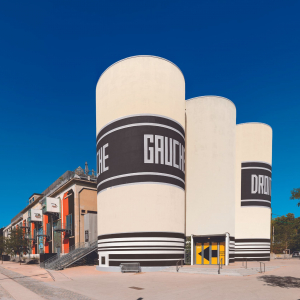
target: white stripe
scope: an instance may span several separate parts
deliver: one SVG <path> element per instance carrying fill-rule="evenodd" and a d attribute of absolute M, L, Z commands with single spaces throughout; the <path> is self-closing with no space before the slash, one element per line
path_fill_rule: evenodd
<path fill-rule="evenodd" d="M 109 259 L 109 261 L 178 261 L 179 259 L 180 258 L 170 259 L 138 259 L 135 258 L 131 259 Z"/>
<path fill-rule="evenodd" d="M 249 245 L 250 246 L 266 246 L 266 245 L 270 246 L 270 242 L 240 242 L 235 244 L 237 245 L 235 246 L 241 246 L 241 245 L 245 246 Z"/>
<path fill-rule="evenodd" d="M 177 242 L 125 242 L 121 243 L 104 243 L 98 244 L 98 247 L 102 247 L 113 246 L 113 247 L 120 246 L 185 246 L 181 243 Z"/>
<path fill-rule="evenodd" d="M 245 256 L 243 257 L 239 257 L 231 258 L 237 260 L 238 261 L 240 259 L 247 259 L 245 258 L 250 259 L 255 259 L 253 260 L 261 259 L 265 259 L 271 257 L 269 256 L 255 257 L 249 256 Z"/>
<path fill-rule="evenodd" d="M 138 172 L 136 173 L 132 173 L 124 174 L 116 176 L 111 177 L 102 181 L 98 183 L 97 187 L 98 187 L 102 184 L 106 182 L 114 179 L 127 177 L 131 176 L 148 175 L 156 175 L 169 177 L 174 178 L 183 182 L 184 183 L 186 182 L 182 179 L 176 176 L 164 173 L 152 172 Z"/>
<path fill-rule="evenodd" d="M 179 186 L 175 184 L 160 182 L 134 182 L 136 183 L 131 183 L 121 184 L 110 187 L 111 188 L 117 188 L 123 186 L 131 185 L 144 184 L 159 184 L 166 185 L 174 187 L 179 188 L 184 191 L 186 190 L 180 186 Z M 98 192 L 97 195 L 109 189 L 110 188 L 105 188 L 107 189 L 104 189 Z"/>
<path fill-rule="evenodd" d="M 174 128 L 166 125 L 155 123 L 134 123 L 136 124 L 131 124 L 118 127 L 111 130 L 101 136 L 97 142 L 97 146 L 101 139 L 102 139 L 106 136 L 111 133 L 125 128 L 141 126 L 151 126 L 162 127 L 167 128 L 176 132 L 181 135 L 184 140 L 185 140 L 185 138 L 183 134 L 181 132 Z"/>
<path fill-rule="evenodd" d="M 271 203 L 271 201 L 269 200 L 253 199 L 243 199 L 245 200 L 241 200 L 241 202 L 249 201 L 253 202 L 257 201 L 255 202 L 266 202 Z"/>
<path fill-rule="evenodd" d="M 253 207 L 258 208 L 264 208 L 271 209 L 271 207 L 267 206 L 252 205 L 251 206 L 247 205 L 249 206 L 245 205 L 247 206 L 241 206 L 241 208 L 249 208 L 247 209 L 251 208 L 255 208 Z"/>
<path fill-rule="evenodd" d="M 118 251 L 118 254 L 167 254 L 167 251 L 153 250 L 155 251 L 136 251 L 133 250 L 129 251 Z M 116 254 L 116 251 L 100 251 L 101 255 L 108 254 Z M 179 251 L 179 250 L 177 251 L 170 251 L 170 254 L 180 254 L 184 253 L 184 250 Z"/>
<path fill-rule="evenodd" d="M 242 247 L 240 246 L 244 247 L 248 246 L 249 247 L 263 247 L 267 246 L 270 247 L 270 243 L 240 243 L 236 244 L 236 247 Z"/>
<path fill-rule="evenodd" d="M 163 116 L 164 115 L 152 114 L 136 114 L 132 115 L 129 115 L 115 119 L 109 122 L 100 129 L 97 134 L 98 135 L 100 131 L 109 125 L 117 121 L 125 119 L 132 117 L 145 116 L 151 116 L 164 118 L 172 121 L 176 123 L 184 130 L 183 126 L 177 121 L 169 117 Z"/>
<path fill-rule="evenodd" d="M 266 168 L 260 167 L 242 167 L 242 169 L 263 169 L 268 171 L 272 173 L 272 171 Z"/>
<path fill-rule="evenodd" d="M 131 237 L 127 238 L 114 238 L 102 239 L 98 240 L 98 243 L 112 242 L 120 242 L 124 241 L 128 242 L 133 241 L 147 241 L 151 240 L 160 241 L 167 241 L 165 242 L 171 241 L 184 242 L 184 239 L 180 238 L 162 237 Z"/>
<path fill-rule="evenodd" d="M 140 250 L 144 249 L 150 251 L 153 249 L 154 250 L 160 250 L 165 249 L 171 251 L 178 251 L 182 250 L 177 248 L 163 247 L 158 247 L 148 248 L 138 247 L 130 248 L 132 247 L 127 248 L 123 248 L 123 247 L 121 248 L 108 248 L 102 249 L 105 250 L 109 251 L 118 250 Z M 101 250 L 101 248 L 104 248 L 102 247 L 98 247 L 98 250 Z M 183 250 L 183 247 L 182 248 Z"/>
<path fill-rule="evenodd" d="M 235 254 L 256 254 L 254 253 L 259 254 L 266 253 L 270 253 L 270 251 L 235 251 Z"/>

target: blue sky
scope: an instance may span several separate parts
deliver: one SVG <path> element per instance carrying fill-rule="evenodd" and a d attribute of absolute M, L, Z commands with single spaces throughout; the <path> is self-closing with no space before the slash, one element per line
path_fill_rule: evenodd
<path fill-rule="evenodd" d="M 160 56 L 170 60 L 179 66 L 186 78 L 186 99 L 202 95 L 219 95 L 231 99 L 237 107 L 237 122 L 265 122 L 273 127 L 273 180 L 272 201 L 273 213 L 281 215 L 291 212 L 300 217 L 300 211 L 295 202 L 289 200 L 290 190 L 300 186 L 300 141 L 299 137 L 300 85 L 300 1 L 255 1 L 218 1 L 214 0 L 200 1 L 180 1 L 174 0 L 156 1 L 91 1 L 45 1 L 0 1 L 0 109 L 1 201 L 0 226 L 6 226 L 10 221 L 27 203 L 28 197 L 35 192 L 40 193 L 67 170 L 73 170 L 87 160 L 90 168 L 95 168 L 95 86 L 102 72 L 112 63 L 129 56 L 144 54 Z"/>

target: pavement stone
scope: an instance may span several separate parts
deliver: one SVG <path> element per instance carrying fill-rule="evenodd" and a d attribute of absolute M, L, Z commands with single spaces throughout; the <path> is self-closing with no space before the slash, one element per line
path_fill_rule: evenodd
<path fill-rule="evenodd" d="M 78 293 L 54 286 L 52 286 L 47 283 L 42 282 L 24 275 L 20 275 L 19 273 L 0 267 L 0 273 L 5 276 L 14 281 L 33 292 L 38 295 L 46 299 L 53 300 L 68 299 L 72 300 L 76 299 L 81 300 L 88 300 L 92 299 Z M 9 296 L 6 291 L 5 297 Z M 6 299 L 14 299 L 10 296 L 11 298 Z M 1 300 L 6 298 L 0 298 Z M 0 292 L 1 294 L 1 289 Z"/>
<path fill-rule="evenodd" d="M 217 275 L 234 276 L 247 276 L 257 274 L 261 271 L 258 267 L 253 268 L 228 268 L 224 267 L 220 270 L 220 274 L 218 274 L 218 268 L 212 268 L 198 267 L 200 268 L 194 267 L 185 266 L 179 268 L 178 272 L 182 273 L 197 274 Z M 177 272 L 177 270 L 175 266 L 173 266 L 160 271 L 161 272 Z M 273 266 L 269 267 L 266 267 L 265 272 L 278 268 L 277 266 Z"/>
<path fill-rule="evenodd" d="M 0 299 L 3 300 L 10 300 L 14 299 L 2 286 L 0 283 Z"/>

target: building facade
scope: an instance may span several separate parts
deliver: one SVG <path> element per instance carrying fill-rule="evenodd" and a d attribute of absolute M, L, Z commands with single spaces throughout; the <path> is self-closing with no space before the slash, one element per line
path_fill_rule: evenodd
<path fill-rule="evenodd" d="M 177 66 L 162 58 L 151 56 L 135 56 L 120 61 L 109 67 L 101 76 L 96 87 L 97 159 L 98 246 L 99 270 L 118 271 L 120 263 L 131 262 L 139 262 L 143 271 L 157 270 L 164 267 L 174 265 L 184 258 L 185 238 L 191 237 L 191 264 L 228 264 L 240 260 L 270 260 L 271 179 L 272 149 L 272 129 L 267 125 L 256 123 L 236 125 L 236 107 L 229 99 L 216 96 L 206 96 L 185 100 L 185 78 Z"/>
<path fill-rule="evenodd" d="M 86 242 L 85 235 L 85 215 L 93 215 L 97 214 L 96 188 L 96 176 L 94 171 L 88 171 L 87 164 L 84 171 L 80 166 L 74 171 L 67 171 L 52 184 L 41 194 L 36 193 L 29 197 L 29 204 L 17 215 L 11 220 L 11 224 L 4 229 L 4 236 L 9 238 L 9 234 L 12 228 L 23 228 L 30 241 L 30 255 L 34 256 L 43 253 L 52 253 L 65 254 L 69 252 L 75 244 Z"/>

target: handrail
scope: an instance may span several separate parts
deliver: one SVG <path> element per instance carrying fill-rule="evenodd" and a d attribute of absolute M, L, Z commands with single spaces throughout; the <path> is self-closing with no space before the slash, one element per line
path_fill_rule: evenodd
<path fill-rule="evenodd" d="M 64 254 L 61 257 L 57 254 L 49 259 L 45 260 L 43 264 L 44 268 L 61 267 L 63 263 L 67 263 L 68 266 L 68 260 L 72 263 L 79 259 L 82 256 L 80 255 L 76 257 L 76 253 L 78 254 L 79 253 L 77 252 L 73 252 L 78 249 L 82 249 L 84 253 L 85 251 L 84 250 L 89 250 L 89 251 L 97 246 L 98 242 L 98 240 L 93 241 L 88 243 L 84 242 L 78 243 L 70 247 L 68 253 Z M 81 250 L 79 254 L 83 254 Z"/>
<path fill-rule="evenodd" d="M 260 268 L 259 273 L 265 273 L 265 263 L 252 259 L 249 259 L 249 261 L 255 262 L 259 262 L 260 264 Z M 245 261 L 245 267 L 247 270 L 247 265 L 248 259 L 246 256 Z M 242 266 L 244 266 L 244 261 L 242 261 Z M 263 270 L 262 268 L 262 263 L 264 266 Z"/>

